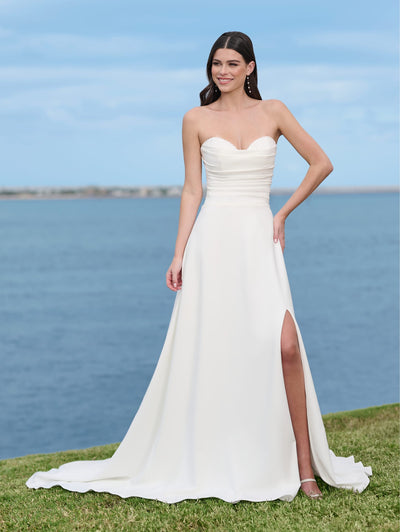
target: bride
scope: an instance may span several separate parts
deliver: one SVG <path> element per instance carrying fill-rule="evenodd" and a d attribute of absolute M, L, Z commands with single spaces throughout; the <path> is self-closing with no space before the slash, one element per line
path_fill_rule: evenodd
<path fill-rule="evenodd" d="M 333 170 L 331 161 L 314 139 L 306 132 L 281 100 L 262 100 L 257 87 L 257 68 L 251 39 L 241 32 L 226 32 L 212 45 L 207 64 L 208 85 L 200 94 L 201 105 L 188 111 L 183 118 L 183 143 L 185 178 L 181 199 L 178 232 L 173 260 L 166 274 L 166 285 L 177 294 L 162 352 L 147 391 L 127 433 L 113 456 L 105 460 L 72 462 L 46 472 L 37 472 L 26 482 L 29 488 L 60 486 L 68 490 L 82 492 L 90 490 L 113 493 L 123 497 L 136 496 L 170 502 L 216 496 L 231 503 L 241 500 L 292 500 L 300 488 L 308 498 L 317 499 L 323 496 L 314 475 L 331 485 L 360 492 L 368 486 L 371 469 L 349 457 L 338 457 L 329 448 L 301 334 L 296 320 L 283 257 L 285 245 L 285 220 L 319 185 Z M 269 195 L 278 141 L 282 134 L 309 164 L 307 173 L 295 192 L 274 216 L 269 208 Z M 206 200 L 198 213 L 202 197 L 202 162 L 207 176 Z"/>

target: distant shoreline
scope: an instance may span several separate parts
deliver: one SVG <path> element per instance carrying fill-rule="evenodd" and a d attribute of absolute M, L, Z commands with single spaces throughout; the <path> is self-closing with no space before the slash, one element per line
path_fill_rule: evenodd
<path fill-rule="evenodd" d="M 160 198 L 181 197 L 182 186 L 110 186 L 106 187 L 94 186 L 87 186 L 85 187 L 28 187 L 10 188 L 4 187 L 0 188 L 0 199 L 75 199 L 98 198 L 152 198 L 156 197 Z M 314 194 L 365 194 L 388 193 L 400 193 L 400 186 L 389 185 L 387 186 L 360 186 L 338 187 L 321 187 L 315 190 Z M 289 195 L 293 193 L 296 188 L 271 188 L 271 195 Z M 205 195 L 205 186 L 203 192 Z"/>

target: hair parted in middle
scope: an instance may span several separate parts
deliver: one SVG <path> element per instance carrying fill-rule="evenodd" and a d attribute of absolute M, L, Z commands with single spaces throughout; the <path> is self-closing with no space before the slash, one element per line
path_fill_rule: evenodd
<path fill-rule="evenodd" d="M 257 86 L 257 68 L 253 46 L 251 39 L 244 33 L 238 31 L 224 32 L 215 42 L 212 47 L 208 58 L 206 70 L 209 83 L 200 93 L 200 98 L 201 106 L 209 104 L 215 101 L 220 97 L 221 93 L 218 87 L 213 81 L 211 71 L 213 58 L 216 50 L 223 48 L 232 49 L 241 54 L 246 63 L 255 62 L 255 66 L 252 73 L 247 77 L 248 81 L 244 85 L 244 90 L 249 97 L 260 100 L 262 99 Z"/>

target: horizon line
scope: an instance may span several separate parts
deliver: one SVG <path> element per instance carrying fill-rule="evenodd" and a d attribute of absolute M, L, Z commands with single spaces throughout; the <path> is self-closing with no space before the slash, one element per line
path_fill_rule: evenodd
<path fill-rule="evenodd" d="M 183 185 L 109 185 L 105 186 L 97 185 L 86 185 L 84 186 L 35 186 L 13 187 L 0 187 L 0 199 L 36 199 L 89 198 L 93 197 L 106 198 L 125 198 L 172 197 L 180 197 L 183 189 Z M 322 195 L 335 194 L 360 194 L 383 193 L 400 193 L 400 185 L 364 185 L 362 186 L 321 186 L 314 190 L 312 194 Z M 277 195 L 291 195 L 298 187 L 271 187 L 270 196 Z M 203 185 L 203 195 L 207 187 Z"/>

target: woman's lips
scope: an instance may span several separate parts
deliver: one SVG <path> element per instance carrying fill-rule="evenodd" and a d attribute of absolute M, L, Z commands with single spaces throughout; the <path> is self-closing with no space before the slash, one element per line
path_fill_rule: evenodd
<path fill-rule="evenodd" d="M 228 83 L 233 80 L 230 78 L 217 78 L 219 82 L 219 83 L 224 84 Z"/>

